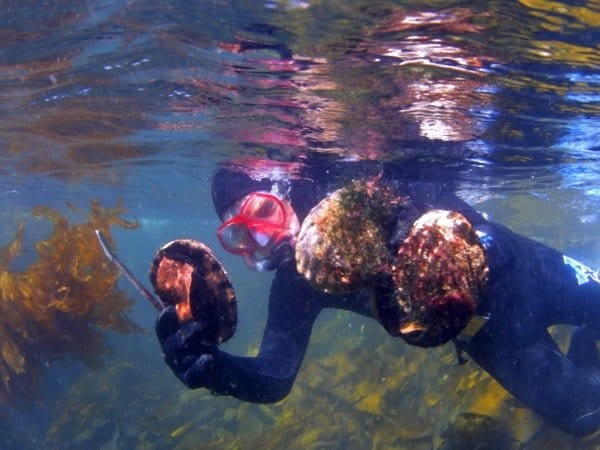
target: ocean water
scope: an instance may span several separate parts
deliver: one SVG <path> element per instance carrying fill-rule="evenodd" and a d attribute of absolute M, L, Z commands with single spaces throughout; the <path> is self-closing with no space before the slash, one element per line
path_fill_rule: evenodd
<path fill-rule="evenodd" d="M 103 259 L 93 235 L 94 227 L 104 227 L 121 258 L 144 283 L 153 254 L 163 243 L 182 236 L 202 240 L 213 248 L 230 273 L 239 301 L 240 329 L 224 348 L 239 355 L 256 353 L 264 325 L 271 274 L 253 272 L 220 248 L 215 235 L 219 222 L 211 201 L 211 176 L 221 161 L 257 158 L 288 162 L 319 155 L 332 161 L 373 161 L 416 164 L 427 174 L 451 179 L 459 195 L 489 217 L 597 268 L 600 264 L 600 3 L 593 1 L 564 2 L 540 0 L 473 2 L 270 1 L 266 2 L 15 1 L 0 3 L 0 244 L 0 447 L 10 449 L 381 448 L 598 448 L 600 437 L 574 438 L 559 432 L 510 396 L 473 363 L 458 367 L 451 346 L 428 351 L 410 348 L 390 339 L 375 322 L 344 312 L 326 311 L 316 324 L 309 349 L 290 397 L 274 405 L 255 405 L 184 388 L 163 363 L 153 329 L 156 313 Z M 471 414 L 486 418 L 462 433 L 455 430 Z M 569 339 L 566 330 L 555 329 L 559 342 Z"/>

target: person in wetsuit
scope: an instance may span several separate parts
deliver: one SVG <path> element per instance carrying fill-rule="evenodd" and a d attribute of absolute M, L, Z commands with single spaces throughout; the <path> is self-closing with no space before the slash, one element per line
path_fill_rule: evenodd
<path fill-rule="evenodd" d="M 375 318 L 370 295 L 365 289 L 348 294 L 331 295 L 315 290 L 296 270 L 293 248 L 298 227 L 314 205 L 350 179 L 377 176 L 410 202 L 410 207 L 399 210 L 402 216 L 391 222 L 388 246 L 393 253 L 407 234 L 406 225 L 430 210 L 440 209 L 459 212 L 468 220 L 476 232 L 484 252 L 489 272 L 487 283 L 478 300 L 475 314 L 483 324 L 469 337 L 461 334 L 445 336 L 442 341 L 428 342 L 400 336 L 413 345 L 431 346 L 452 340 L 457 346 L 459 361 L 466 353 L 518 399 L 552 423 L 570 433 L 580 435 L 591 433 L 600 427 L 600 378 L 595 377 L 600 366 L 596 349 L 597 333 L 600 329 L 600 281 L 597 273 L 561 253 L 515 233 L 503 226 L 489 221 L 452 193 L 452 186 L 438 182 L 405 164 L 401 167 L 354 163 L 276 168 L 245 163 L 224 165 L 213 178 L 213 198 L 215 209 L 224 223 L 218 230 L 219 239 L 226 250 L 242 255 L 249 266 L 262 270 L 276 270 L 269 297 L 268 318 L 257 357 L 234 356 L 202 341 L 202 327 L 195 322 L 180 324 L 174 307 L 166 307 L 157 318 L 156 331 L 167 365 L 188 388 L 205 388 L 217 395 L 229 395 L 248 402 L 267 403 L 280 401 L 290 392 L 306 351 L 314 322 L 323 308 L 338 308 Z M 576 325 L 568 353 L 564 355 L 550 336 L 546 328 L 554 324 Z"/>

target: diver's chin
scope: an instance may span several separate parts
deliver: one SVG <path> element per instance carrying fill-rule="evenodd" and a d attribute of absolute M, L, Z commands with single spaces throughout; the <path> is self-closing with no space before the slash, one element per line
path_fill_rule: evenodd
<path fill-rule="evenodd" d="M 268 259 L 264 270 L 271 271 L 276 269 L 280 266 L 286 263 L 294 260 L 294 246 L 295 240 L 285 239 L 280 242 L 275 246 L 271 255 Z"/>
<path fill-rule="evenodd" d="M 281 265 L 294 260 L 294 249 L 293 245 L 296 240 L 287 238 L 289 239 L 283 239 L 275 244 L 268 257 L 258 253 L 251 255 L 245 256 L 244 260 L 247 266 L 254 270 L 265 272 L 276 270 Z"/>

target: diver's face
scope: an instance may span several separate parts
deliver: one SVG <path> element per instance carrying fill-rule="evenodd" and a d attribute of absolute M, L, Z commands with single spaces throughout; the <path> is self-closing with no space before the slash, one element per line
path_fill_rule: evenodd
<path fill-rule="evenodd" d="M 228 210 L 224 217 L 224 222 L 217 231 L 217 235 L 222 245 L 228 252 L 242 256 L 245 262 L 249 267 L 261 271 L 273 270 L 286 260 L 293 256 L 293 250 L 299 229 L 299 221 L 289 201 L 272 194 L 264 192 L 253 192 L 242 198 Z"/>

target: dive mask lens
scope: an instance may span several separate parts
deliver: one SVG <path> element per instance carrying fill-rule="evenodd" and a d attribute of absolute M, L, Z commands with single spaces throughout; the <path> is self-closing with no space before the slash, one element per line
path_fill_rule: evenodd
<path fill-rule="evenodd" d="M 247 227 L 243 222 L 235 222 L 230 220 L 222 225 L 217 232 L 217 237 L 226 251 L 236 254 L 253 253 L 255 250 L 256 245 L 252 236 L 251 236 Z"/>
<path fill-rule="evenodd" d="M 271 194 L 257 192 L 249 195 L 243 204 L 240 210 L 240 216 L 244 216 L 250 221 L 257 225 L 263 222 L 276 226 L 284 226 L 286 221 L 286 215 L 285 208 L 281 200 L 277 197 Z"/>
<path fill-rule="evenodd" d="M 246 255 L 254 253 L 267 247 L 272 241 L 274 237 L 285 230 L 287 217 L 285 206 L 279 198 L 271 194 L 259 192 L 250 194 L 241 202 L 241 206 L 236 205 L 229 216 L 231 218 L 222 224 L 217 231 L 217 235 L 225 250 L 235 254 Z"/>

